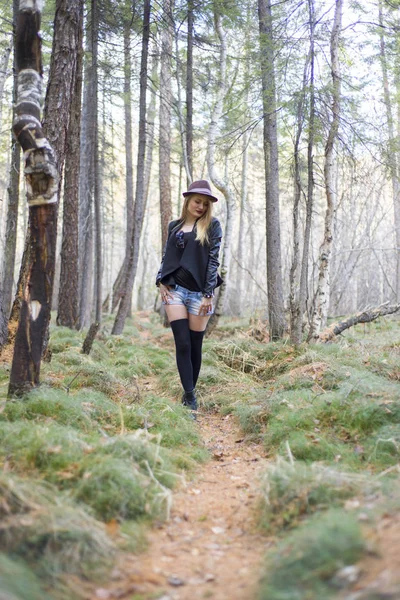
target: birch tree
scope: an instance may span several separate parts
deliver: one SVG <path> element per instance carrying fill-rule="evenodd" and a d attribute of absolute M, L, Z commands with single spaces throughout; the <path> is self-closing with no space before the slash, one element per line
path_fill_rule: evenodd
<path fill-rule="evenodd" d="M 40 100 L 42 77 L 40 36 L 39 38 L 41 7 L 37 1 L 20 0 L 16 40 L 17 47 L 18 95 L 16 110 L 17 116 L 13 125 L 13 130 L 24 151 L 26 188 L 29 211 L 30 232 L 26 247 L 29 251 L 21 269 L 24 273 L 21 286 L 22 302 L 15 344 L 9 391 L 10 394 L 19 393 L 39 382 L 41 356 L 48 331 L 54 277 L 55 261 L 59 187 L 64 161 L 72 95 L 75 84 L 77 57 L 76 32 L 79 19 L 77 15 L 82 0 L 57 0 L 54 24 L 54 34 L 49 78 L 44 111 L 43 130 L 40 121 Z"/>
<path fill-rule="evenodd" d="M 318 281 L 309 339 L 318 337 L 322 327 L 326 326 L 329 306 L 330 282 L 330 268 L 333 238 L 333 225 L 337 200 L 337 183 L 335 175 L 335 144 L 338 134 L 340 119 L 341 85 L 339 56 L 338 55 L 342 18 L 343 0 L 335 0 L 335 7 L 334 18 L 330 40 L 330 51 L 332 86 L 332 118 L 325 147 L 324 177 L 327 206 L 325 215 L 324 236 L 319 253 L 319 268 Z"/>
<path fill-rule="evenodd" d="M 54 150 L 44 136 L 40 121 L 40 103 L 42 76 L 41 41 L 39 36 L 41 13 L 41 3 L 35 1 L 20 0 L 16 34 L 16 57 L 18 76 L 18 96 L 13 130 L 24 152 L 27 199 L 30 208 L 32 261 L 27 283 L 25 287 L 18 328 L 15 341 L 9 388 L 9 395 L 20 394 L 33 385 L 38 384 L 39 380 L 42 347 L 50 315 L 51 296 L 55 262 L 55 241 L 56 235 L 55 224 L 56 204 L 58 200 L 58 174 Z"/>

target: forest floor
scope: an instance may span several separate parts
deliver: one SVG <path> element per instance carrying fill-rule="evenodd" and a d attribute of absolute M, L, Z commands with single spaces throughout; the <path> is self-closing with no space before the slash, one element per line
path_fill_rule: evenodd
<path fill-rule="evenodd" d="M 213 336 L 205 340 L 203 364 L 198 386 L 199 414 L 194 423 L 181 403 L 172 336 L 153 313 L 136 313 L 121 336 L 110 336 L 108 320 L 88 357 L 80 353 L 84 333 L 54 326 L 51 336 L 52 361 L 42 365 L 42 385 L 22 399 L 6 400 L 11 355 L 3 353 L 0 364 L 0 596 L 16 600 L 246 600 L 400 600 L 400 367 L 400 319 L 390 319 L 354 329 L 331 344 L 293 347 L 285 340 L 272 344 L 265 338 L 265 327 L 251 325 L 244 320 L 223 319 Z"/>
<path fill-rule="evenodd" d="M 210 598 L 217 600 L 248 600 L 256 597 L 261 573 L 261 562 L 270 543 L 257 529 L 254 517 L 258 496 L 259 478 L 265 467 L 264 451 L 262 445 L 245 443 L 232 415 L 204 414 L 199 413 L 197 425 L 212 459 L 202 467 L 194 480 L 187 482 L 175 493 L 170 519 L 153 530 L 148 537 L 149 546 L 146 552 L 139 555 L 125 557 L 115 571 L 115 580 L 110 587 L 97 589 L 93 598 L 137 598 L 157 598 L 179 600 Z"/>
<path fill-rule="evenodd" d="M 211 459 L 202 466 L 192 480 L 184 482 L 174 494 L 170 519 L 154 527 L 147 536 L 147 547 L 145 551 L 134 555 L 123 555 L 113 572 L 111 584 L 96 589 L 90 600 L 119 598 L 125 600 L 193 600 L 209 598 L 215 600 L 254 600 L 260 597 L 261 580 L 265 574 L 265 560 L 268 550 L 276 546 L 278 536 L 260 531 L 260 481 L 266 470 L 269 457 L 261 441 L 249 441 L 241 429 L 236 415 L 199 410 L 196 426 Z M 370 550 L 354 566 L 356 574 L 353 581 L 343 582 L 344 591 L 328 596 L 343 600 L 400 600 L 400 513 L 389 511 L 380 516 L 373 529 L 365 532 Z M 172 337 L 167 332 L 154 342 L 173 351 Z M 145 382 L 146 388 L 161 394 L 157 380 L 148 378 Z M 313 364 L 313 378 L 318 381 L 320 364 Z M 145 328 L 140 334 L 147 341 L 152 337 Z M 304 368 L 291 369 L 289 376 L 296 378 L 296 370 L 304 372 Z M 325 600 L 324 591 L 309 598 Z M 284 599 L 294 600 L 297 594 L 291 595 L 290 590 Z"/>

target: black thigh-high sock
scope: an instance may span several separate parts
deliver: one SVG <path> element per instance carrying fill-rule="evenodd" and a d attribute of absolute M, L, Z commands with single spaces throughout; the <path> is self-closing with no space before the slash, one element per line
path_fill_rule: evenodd
<path fill-rule="evenodd" d="M 194 390 L 193 371 L 191 356 L 191 337 L 188 323 L 188 319 L 178 319 L 170 322 L 174 337 L 176 349 L 176 361 L 182 385 L 186 392 Z"/>
<path fill-rule="evenodd" d="M 200 370 L 202 361 L 202 348 L 203 338 L 206 331 L 196 331 L 190 330 L 191 346 L 191 358 L 193 369 L 193 382 L 195 387 L 196 385 Z"/>

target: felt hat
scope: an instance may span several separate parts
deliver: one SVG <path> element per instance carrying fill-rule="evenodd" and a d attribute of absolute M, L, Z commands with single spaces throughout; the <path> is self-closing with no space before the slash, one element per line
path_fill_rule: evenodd
<path fill-rule="evenodd" d="M 182 193 L 184 197 L 185 197 L 191 194 L 200 194 L 208 196 L 213 202 L 217 202 L 219 199 L 213 196 L 209 182 L 206 180 L 198 180 L 191 183 L 187 191 Z"/>

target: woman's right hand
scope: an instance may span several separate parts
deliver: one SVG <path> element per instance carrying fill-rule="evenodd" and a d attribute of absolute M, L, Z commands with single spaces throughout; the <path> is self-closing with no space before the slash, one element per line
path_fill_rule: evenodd
<path fill-rule="evenodd" d="M 171 290 L 171 286 L 167 286 L 161 283 L 160 284 L 159 288 L 160 290 L 162 301 L 168 304 L 168 300 L 173 298 L 173 297 L 170 290 Z"/>

